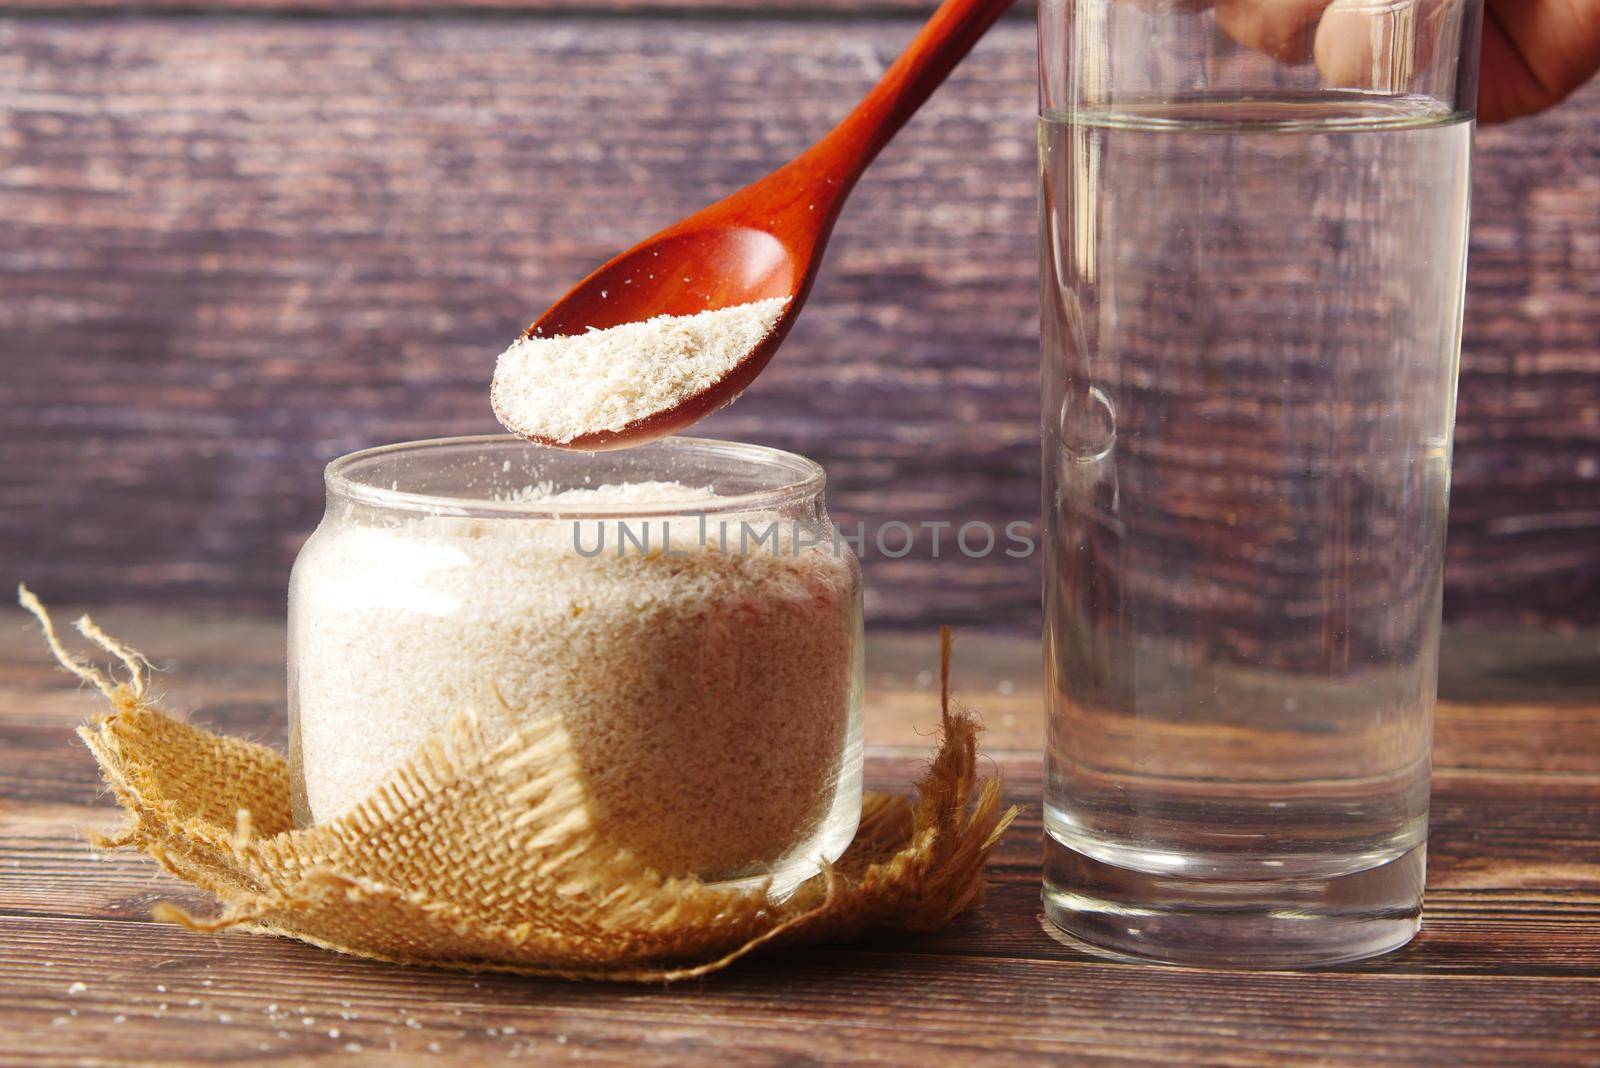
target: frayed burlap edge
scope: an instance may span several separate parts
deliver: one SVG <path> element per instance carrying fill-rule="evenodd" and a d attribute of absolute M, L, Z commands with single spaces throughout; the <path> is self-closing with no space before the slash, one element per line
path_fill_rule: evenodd
<path fill-rule="evenodd" d="M 159 904 L 156 916 L 201 932 L 239 928 L 285 936 L 347 954 L 399 963 L 587 979 L 658 982 L 708 975 L 762 946 L 838 941 L 870 933 L 935 931 L 983 901 L 985 860 L 1017 810 L 1002 808 L 1000 781 L 976 777 L 978 721 L 949 702 L 949 629 L 941 631 L 941 726 L 938 752 L 917 785 L 917 800 L 869 793 L 857 836 L 843 857 L 780 901 L 763 885 L 741 890 L 715 889 L 693 879 L 662 877 L 606 841 L 590 824 L 558 725 L 532 726 L 493 746 L 486 743 L 473 716 L 462 716 L 355 810 L 328 824 L 297 831 L 292 824 L 288 763 L 270 748 L 204 731 L 166 715 L 149 692 L 149 661 L 82 617 L 76 629 L 122 663 L 126 677 L 118 681 L 65 649 L 44 606 L 23 586 L 18 601 L 37 617 L 51 650 L 64 668 L 100 690 L 111 710 L 79 730 L 128 819 L 120 833 L 94 840 L 104 848 L 140 848 L 180 878 L 216 896 L 221 910 L 209 919 Z"/>

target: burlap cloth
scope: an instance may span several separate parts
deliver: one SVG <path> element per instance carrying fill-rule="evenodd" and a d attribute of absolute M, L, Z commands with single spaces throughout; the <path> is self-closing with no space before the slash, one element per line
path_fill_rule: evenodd
<path fill-rule="evenodd" d="M 99 689 L 111 708 L 79 731 L 129 820 L 121 832 L 96 845 L 140 848 L 180 878 L 216 896 L 221 909 L 213 918 L 199 918 L 170 905 L 157 906 L 157 916 L 203 932 L 233 927 L 290 937 L 343 953 L 396 962 L 592 979 L 662 981 L 708 975 L 763 945 L 836 941 L 872 932 L 921 932 L 941 928 L 983 900 L 985 859 L 1016 812 L 1002 807 L 999 781 L 976 778 L 976 718 L 949 703 L 949 632 L 941 635 L 941 727 L 938 752 L 917 785 L 917 800 L 869 793 L 856 838 L 842 858 L 779 902 L 764 891 L 713 889 L 693 879 L 661 877 L 606 841 L 590 821 L 559 729 L 533 726 L 493 747 L 485 744 L 470 715 L 418 753 L 366 802 L 334 822 L 299 831 L 292 825 L 288 762 L 268 747 L 202 730 L 165 714 L 149 691 L 149 663 L 83 617 L 76 628 L 123 664 L 127 677 L 116 680 L 64 649 L 42 605 L 23 587 L 19 601 L 38 617 L 51 649 L 64 667 Z"/>

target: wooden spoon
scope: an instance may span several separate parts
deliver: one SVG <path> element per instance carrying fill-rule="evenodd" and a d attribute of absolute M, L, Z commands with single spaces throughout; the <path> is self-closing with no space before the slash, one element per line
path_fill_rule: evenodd
<path fill-rule="evenodd" d="M 828 238 L 849 191 L 872 161 L 1013 0 L 945 0 L 915 39 L 862 102 L 825 137 L 784 167 L 651 237 L 595 270 L 526 330 L 527 335 L 546 337 L 579 334 L 663 315 L 687 315 L 785 295 L 791 299 L 769 335 L 721 380 L 677 404 L 617 429 L 588 434 L 563 443 L 532 437 L 542 444 L 589 450 L 624 447 L 677 432 L 736 399 L 766 365 L 796 320 L 815 279 Z"/>

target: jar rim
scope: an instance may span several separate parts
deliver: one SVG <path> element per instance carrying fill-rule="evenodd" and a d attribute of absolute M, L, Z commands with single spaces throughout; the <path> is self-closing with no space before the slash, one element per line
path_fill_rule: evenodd
<path fill-rule="evenodd" d="M 330 497 L 380 508 L 413 513 L 486 518 L 567 519 L 723 514 L 775 509 L 821 495 L 827 477 L 821 465 L 799 454 L 765 446 L 716 439 L 672 436 L 622 451 L 590 452 L 539 445 L 508 434 L 487 434 L 415 440 L 366 448 L 340 456 L 326 465 L 323 479 Z M 772 484 L 755 490 L 652 502 L 648 500 L 579 503 L 506 500 L 462 494 L 421 492 L 362 480 L 361 470 L 410 455 L 421 456 L 476 449 L 484 460 L 496 453 L 545 455 L 565 461 L 577 456 L 598 459 L 610 455 L 665 454 L 662 461 L 700 459 L 710 471 L 720 469 L 731 474 L 771 476 Z M 676 481 L 666 468 L 654 476 L 636 471 L 631 481 Z M 597 479 L 595 484 L 629 478 Z"/>

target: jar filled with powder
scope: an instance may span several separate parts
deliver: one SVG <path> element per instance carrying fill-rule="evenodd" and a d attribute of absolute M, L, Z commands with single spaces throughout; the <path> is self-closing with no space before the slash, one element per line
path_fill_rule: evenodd
<path fill-rule="evenodd" d="M 458 715 L 472 714 L 490 741 L 537 722 L 555 721 L 564 731 L 590 819 L 609 839 L 661 873 L 730 884 L 768 878 L 781 893 L 841 854 L 854 835 L 861 802 L 862 636 L 860 566 L 826 516 L 823 469 L 794 454 L 742 444 L 675 437 L 621 452 L 581 453 L 540 447 L 508 436 L 414 442 L 355 453 L 328 465 L 326 515 L 297 558 L 290 587 L 289 688 L 295 816 L 305 826 L 348 813 Z"/>

